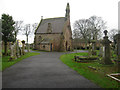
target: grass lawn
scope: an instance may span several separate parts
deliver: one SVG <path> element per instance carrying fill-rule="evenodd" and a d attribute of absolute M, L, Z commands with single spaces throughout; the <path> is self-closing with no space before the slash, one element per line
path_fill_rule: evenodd
<path fill-rule="evenodd" d="M 9 67 L 22 60 L 31 56 L 38 55 L 41 53 L 32 52 L 28 52 L 30 53 L 27 53 L 19 58 L 11 61 L 9 61 L 10 56 L 2 56 L 2 71 Z M 0 69 L 0 71 L 1 71 L 1 70 Z"/>
<path fill-rule="evenodd" d="M 66 54 L 61 56 L 60 58 L 63 63 L 67 65 L 71 68 L 76 71 L 81 75 L 95 83 L 102 88 L 118 88 L 118 82 L 114 80 L 113 80 L 110 78 L 106 76 L 106 74 L 113 73 L 117 72 L 118 70 L 117 65 L 113 64 L 114 65 L 102 65 L 98 63 L 98 61 L 83 63 L 78 63 L 72 60 L 73 59 L 75 55 L 86 56 L 89 54 L 87 53 L 73 53 L 71 54 Z M 87 67 L 90 66 L 97 68 L 96 69 L 98 70 L 93 70 Z"/>

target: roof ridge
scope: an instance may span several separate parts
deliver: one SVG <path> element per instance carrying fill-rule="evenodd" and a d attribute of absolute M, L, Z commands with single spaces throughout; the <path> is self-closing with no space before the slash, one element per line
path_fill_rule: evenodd
<path fill-rule="evenodd" d="M 64 18 L 66 17 L 55 17 L 53 18 L 47 18 L 42 20 L 44 20 L 55 19 Z"/>

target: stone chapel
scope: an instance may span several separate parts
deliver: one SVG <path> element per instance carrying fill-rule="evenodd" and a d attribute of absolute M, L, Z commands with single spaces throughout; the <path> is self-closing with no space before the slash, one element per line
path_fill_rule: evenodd
<path fill-rule="evenodd" d="M 45 19 L 41 18 L 41 20 L 35 32 L 34 43 L 34 48 L 38 50 L 53 51 L 71 51 L 73 47 L 72 46 L 72 34 L 70 22 L 70 8 L 69 3 L 67 3 L 65 17 L 61 17 L 51 18 Z"/>

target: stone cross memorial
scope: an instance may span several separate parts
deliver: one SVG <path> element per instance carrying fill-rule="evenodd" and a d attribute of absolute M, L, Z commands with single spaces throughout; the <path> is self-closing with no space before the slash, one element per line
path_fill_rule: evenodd
<path fill-rule="evenodd" d="M 19 41 L 17 39 L 16 45 L 17 57 L 20 57 L 19 45 Z"/>
<path fill-rule="evenodd" d="M 105 36 L 103 37 L 103 41 L 102 42 L 104 50 L 103 51 L 103 55 L 102 64 L 112 64 L 110 53 L 110 40 L 109 40 L 107 35 L 108 31 L 106 29 L 104 32 Z"/>

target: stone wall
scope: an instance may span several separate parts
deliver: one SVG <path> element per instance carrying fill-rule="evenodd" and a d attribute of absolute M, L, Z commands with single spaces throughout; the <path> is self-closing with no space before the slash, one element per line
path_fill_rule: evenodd
<path fill-rule="evenodd" d="M 72 42 L 72 34 L 70 24 L 69 18 L 66 22 L 66 24 L 63 31 L 64 37 L 63 44 L 63 48 L 64 46 L 63 51 L 73 50 L 71 49 L 73 49 Z"/>
<path fill-rule="evenodd" d="M 74 49 L 79 48 L 80 49 L 81 48 L 85 48 L 85 41 L 80 39 L 76 40 L 74 39 L 72 44 L 74 48 Z M 96 44 L 96 47 L 100 47 L 100 43 L 101 45 L 100 41 L 98 41 L 94 44 Z M 89 43 L 87 43 L 87 47 L 89 47 Z"/>
<path fill-rule="evenodd" d="M 48 38 L 50 39 L 50 43 L 49 44 L 53 43 L 52 44 L 52 47 L 53 51 L 58 51 L 58 50 L 60 47 L 60 38 L 61 34 L 36 34 L 35 43 L 36 41 L 35 45 L 36 43 L 35 48 L 36 49 L 41 50 L 45 50 L 49 51 L 50 49 L 50 45 L 45 45 L 45 47 L 44 49 L 42 44 L 41 46 L 40 43 L 39 37 L 41 36 L 41 39 Z"/>

